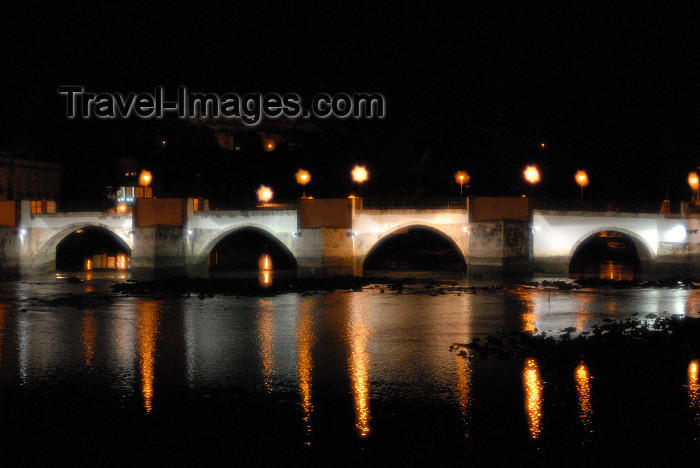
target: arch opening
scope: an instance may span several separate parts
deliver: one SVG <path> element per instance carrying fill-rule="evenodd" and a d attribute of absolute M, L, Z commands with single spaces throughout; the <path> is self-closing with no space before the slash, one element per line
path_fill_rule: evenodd
<path fill-rule="evenodd" d="M 606 279 L 619 281 L 626 280 L 631 281 L 640 279 L 641 273 L 641 263 L 640 254 L 637 245 L 632 237 L 619 231 L 602 231 L 590 236 L 580 243 L 572 256 L 569 266 L 569 276 L 578 279 Z"/>
<path fill-rule="evenodd" d="M 208 261 L 209 272 L 255 272 L 262 271 L 291 272 L 296 271 L 297 263 L 293 255 L 281 241 L 263 229 L 252 227 L 246 227 L 237 229 L 223 237 L 213 248 L 209 254 Z"/>
<path fill-rule="evenodd" d="M 379 241 L 368 253 L 363 264 L 363 271 L 425 271 L 462 272 L 466 271 L 466 262 L 458 247 L 447 236 L 436 229 L 424 226 L 410 226 L 390 234 Z"/>
<path fill-rule="evenodd" d="M 69 272 L 101 270 L 128 270 L 131 265 L 131 250 L 125 242 L 115 234 L 107 229 L 95 226 L 87 226 L 75 230 L 62 239 L 56 246 L 56 271 Z"/>

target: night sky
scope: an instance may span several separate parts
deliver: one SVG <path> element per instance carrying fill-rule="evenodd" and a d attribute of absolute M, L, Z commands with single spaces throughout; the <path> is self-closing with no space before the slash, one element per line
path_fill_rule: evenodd
<path fill-rule="evenodd" d="M 669 197 L 673 203 L 689 198 L 687 173 L 700 165 L 699 62 L 696 13 L 664 2 L 617 6 L 602 2 L 516 7 L 514 2 L 491 2 L 488 10 L 461 3 L 458 10 L 443 3 L 437 8 L 320 5 L 316 8 L 282 9 L 257 2 L 249 6 L 231 2 L 229 9 L 197 6 L 159 8 L 142 5 L 132 11 L 122 6 L 73 10 L 63 7 L 3 7 L 0 23 L 2 92 L 0 150 L 20 150 L 28 157 L 61 161 L 64 198 L 98 197 L 118 178 L 115 162 L 119 157 L 135 157 L 152 172 L 159 196 L 205 195 L 214 198 L 252 197 L 260 182 L 271 185 L 279 198 L 297 198 L 301 192 L 292 175 L 301 166 L 314 176 L 306 191 L 317 197 L 345 196 L 355 189 L 348 176 L 353 163 L 366 163 L 371 178 L 362 189 L 365 196 L 444 197 L 460 194 L 453 176 L 457 170 L 466 170 L 472 178 L 471 194 L 495 196 L 531 193 L 521 174 L 527 164 L 538 164 L 543 178 L 533 192 L 538 197 L 577 198 L 580 190 L 572 178 L 577 169 L 587 170 L 591 184 L 583 192 L 589 199 L 659 201 Z M 65 99 L 56 92 L 60 85 L 81 85 L 91 92 L 150 92 L 159 84 L 172 94 L 179 85 L 202 92 L 291 92 L 311 97 L 318 92 L 381 92 L 387 99 L 386 119 L 359 121 L 331 119 L 315 122 L 313 132 L 291 129 L 295 145 L 281 145 L 269 154 L 252 144 L 235 153 L 218 148 L 209 127 L 190 126 L 180 119 L 66 120 Z"/>

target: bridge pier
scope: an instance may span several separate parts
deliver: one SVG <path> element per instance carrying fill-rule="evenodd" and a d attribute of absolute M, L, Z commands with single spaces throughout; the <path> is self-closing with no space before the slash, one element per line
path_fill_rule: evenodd
<path fill-rule="evenodd" d="M 526 278 L 532 275 L 532 239 L 531 218 L 532 214 L 528 198 L 490 198 L 482 197 L 474 200 L 471 204 L 468 251 L 467 256 L 468 276 L 475 279 L 488 278 Z"/>
<path fill-rule="evenodd" d="M 359 276 L 362 272 L 357 270 L 354 260 L 354 233 L 347 228 L 343 229 L 337 229 L 320 227 L 313 229 L 303 229 L 299 231 L 298 237 L 294 239 L 294 245 L 297 262 L 297 276 L 302 277 L 347 276 Z"/>
<path fill-rule="evenodd" d="M 356 199 L 330 199 L 324 200 L 302 199 L 299 206 L 298 221 L 299 230 L 292 242 L 293 252 L 297 260 L 297 275 L 301 277 L 344 276 L 352 276 L 360 274 L 356 269 L 354 260 L 355 252 L 355 235 L 353 228 L 355 221 Z"/>
<path fill-rule="evenodd" d="M 163 277 L 186 276 L 191 258 L 188 254 L 186 228 L 188 224 L 187 207 L 193 199 L 152 199 L 140 198 L 134 208 L 133 225 L 134 242 L 131 255 L 132 277 L 136 279 L 150 279 L 156 277 Z"/>

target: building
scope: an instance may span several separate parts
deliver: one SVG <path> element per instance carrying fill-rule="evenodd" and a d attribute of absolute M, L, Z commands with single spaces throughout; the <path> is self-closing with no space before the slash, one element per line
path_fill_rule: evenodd
<path fill-rule="evenodd" d="M 14 153 L 7 151 L 0 151 L 0 200 L 57 200 L 60 196 L 60 163 L 33 160 L 15 157 Z"/>
<path fill-rule="evenodd" d="M 132 158 L 124 158 L 117 161 L 119 171 L 118 184 L 115 188 L 110 188 L 110 198 L 114 198 L 117 203 L 124 203 L 128 206 L 133 206 L 138 198 L 144 197 L 144 189 L 146 198 L 152 197 L 152 187 L 147 186 L 143 187 L 140 178 L 143 170 L 139 168 L 139 164 L 137 160 Z"/>

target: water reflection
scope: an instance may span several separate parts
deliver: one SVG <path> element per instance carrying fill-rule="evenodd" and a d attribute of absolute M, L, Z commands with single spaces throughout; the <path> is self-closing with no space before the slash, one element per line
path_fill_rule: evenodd
<path fill-rule="evenodd" d="M 680 303 L 679 306 L 683 309 L 683 313 L 691 317 L 696 318 L 700 317 L 700 290 L 691 290 L 687 295 L 685 303 L 678 301 Z"/>
<path fill-rule="evenodd" d="M 137 360 L 137 324 L 135 318 L 136 314 L 130 306 L 129 310 L 119 309 L 111 310 L 111 326 L 106 327 L 105 332 L 107 339 L 108 349 L 107 354 L 113 375 L 118 376 L 115 382 L 120 394 L 124 397 L 132 395 L 135 390 L 136 372 L 135 364 Z"/>
<path fill-rule="evenodd" d="M 512 293 L 524 309 L 521 313 L 521 321 L 522 319 L 521 331 L 534 334 L 538 332 L 539 330 L 537 323 L 539 313 L 542 306 L 542 291 L 536 291 L 528 289 L 515 289 Z M 548 292 L 544 294 L 549 294 Z"/>
<path fill-rule="evenodd" d="M 631 282 L 634 278 L 634 270 L 632 265 L 612 260 L 607 261 L 604 261 L 599 264 L 599 273 L 598 278 L 603 279 L 608 279 L 618 281 L 626 280 Z M 589 275 L 594 277 L 594 275 Z"/>
<path fill-rule="evenodd" d="M 300 303 L 298 307 L 298 323 L 296 336 L 297 346 L 297 375 L 302 408 L 303 412 L 303 419 L 306 430 L 305 445 L 311 445 L 311 415 L 313 412 L 312 389 L 312 372 L 314 365 L 313 360 L 312 349 L 314 344 L 317 339 L 314 332 L 313 311 L 316 306 L 315 300 L 309 299 Z"/>
<path fill-rule="evenodd" d="M 366 304 L 352 302 L 349 319 L 347 337 L 350 346 L 349 367 L 356 417 L 356 426 L 361 437 L 368 437 L 370 430 L 370 379 L 369 374 L 370 356 L 366 348 L 371 333 L 371 329 L 366 316 Z"/>
<path fill-rule="evenodd" d="M 458 441 L 457 447 L 477 450 L 491 402 L 499 401 L 497 424 L 517 428 L 515 446 L 527 439 L 539 447 L 542 439 L 569 442 L 572 435 L 585 444 L 608 440 L 609 426 L 600 424 L 617 417 L 603 399 L 594 409 L 593 378 L 585 362 L 564 373 L 564 391 L 548 392 L 548 418 L 543 418 L 544 387 L 538 362 L 530 358 L 523 367 L 510 361 L 470 360 L 447 352 L 450 343 L 469 343 L 471 338 L 502 331 L 562 329 L 574 325 L 580 330 L 616 312 L 618 319 L 686 308 L 689 314 L 700 307 L 700 291 L 682 289 L 607 291 L 600 292 L 533 289 L 485 291 L 474 294 L 435 294 L 424 292 L 395 294 L 368 288 L 358 293 L 339 291 L 315 295 L 282 294 L 268 298 L 219 296 L 203 299 L 170 298 L 162 300 L 130 296 L 113 296 L 109 301 L 91 302 L 96 294 L 76 300 L 84 286 L 64 283 L 57 287 L 45 284 L 16 284 L 7 305 L 0 301 L 0 358 L 4 388 L 20 393 L 34 390 L 50 396 L 53 391 L 100 392 L 108 405 L 115 397 L 136 404 L 140 413 L 172 412 L 172 421 L 179 417 L 176 406 L 182 401 L 193 408 L 203 400 L 212 407 L 220 398 L 235 402 L 239 392 L 284 409 L 291 421 L 281 421 L 279 433 L 294 427 L 289 439 L 321 449 L 344 430 L 354 439 L 362 439 L 361 447 L 384 447 L 392 430 L 408 435 L 412 423 L 426 427 L 438 420 Z M 683 426 L 700 443 L 700 363 L 696 359 L 688 364 L 687 398 L 673 404 L 682 411 L 667 418 L 674 423 L 689 424 L 691 412 L 697 430 Z M 440 431 L 422 434 L 411 432 L 430 443 L 441 444 Z M 267 422 L 255 407 L 240 413 L 256 422 Z M 522 378 L 523 396 L 504 383 L 512 380 Z M 179 389 L 167 397 L 173 405 L 162 404 L 160 388 Z M 553 421 L 563 421 L 572 417 L 570 427 L 554 427 Z M 621 418 L 614 423 L 625 430 L 633 423 Z M 488 391 L 501 400 L 483 398 Z M 106 288 L 95 282 L 98 295 Z M 569 391 L 575 383 L 576 394 Z"/>
<path fill-rule="evenodd" d="M 538 365 L 535 359 L 530 358 L 525 361 L 522 375 L 525 397 L 525 406 L 528 422 L 528 427 L 530 435 L 532 439 L 538 439 L 542 430 L 543 384 L 541 379 Z"/>
<path fill-rule="evenodd" d="M 94 314 L 94 310 L 86 310 L 83 312 L 82 323 L 82 331 L 81 335 L 83 348 L 85 356 L 85 363 L 88 368 L 92 368 L 93 364 L 92 362 L 94 354 L 96 334 L 96 327 Z"/>
<path fill-rule="evenodd" d="M 5 333 L 5 321 L 8 307 L 7 304 L 0 302 L 0 368 L 2 368 L 2 359 L 4 355 L 2 351 Z"/>
<path fill-rule="evenodd" d="M 145 410 L 149 414 L 152 410 L 152 406 L 154 391 L 155 369 L 156 344 L 159 326 L 159 302 L 152 300 L 144 300 L 137 303 L 137 333 L 139 364 L 141 379 L 141 388 Z"/>
<path fill-rule="evenodd" d="M 590 308 L 593 296 L 589 294 L 578 294 L 578 300 L 577 309 L 574 313 L 575 328 L 579 331 L 584 331 L 586 327 L 587 323 L 591 316 Z"/>
<path fill-rule="evenodd" d="M 464 436 L 469 439 L 470 407 L 471 375 L 470 360 L 461 356 L 455 356 L 457 372 L 457 385 L 456 389 L 457 395 L 457 400 L 464 426 Z"/>
<path fill-rule="evenodd" d="M 272 271 L 270 270 L 266 270 L 264 271 L 260 271 L 258 274 L 258 279 L 259 285 L 263 288 L 268 288 L 272 285 L 273 275 Z"/>
<path fill-rule="evenodd" d="M 272 283 L 273 271 L 272 259 L 268 254 L 263 254 L 258 261 L 259 269 L 258 278 L 260 287 L 266 288 L 270 287 Z"/>
<path fill-rule="evenodd" d="M 592 378 L 589 370 L 587 366 L 584 362 L 580 362 L 575 371 L 576 386 L 578 397 L 579 417 L 582 423 L 584 430 L 584 444 L 590 443 L 593 431 L 593 424 L 592 419 L 593 413 L 591 399 L 591 382 Z"/>
<path fill-rule="evenodd" d="M 700 429 L 700 361 L 696 359 L 691 361 L 688 367 L 688 391 L 691 410 L 693 411 L 696 428 L 694 439 L 696 442 L 700 442 L 700 435 L 697 429 Z"/>
<path fill-rule="evenodd" d="M 275 334 L 274 315 L 274 302 L 266 299 L 258 299 L 258 318 L 257 316 L 259 349 L 265 388 L 266 388 L 268 393 L 273 392 L 273 387 L 272 383 L 275 371 L 275 360 L 273 350 Z"/>

